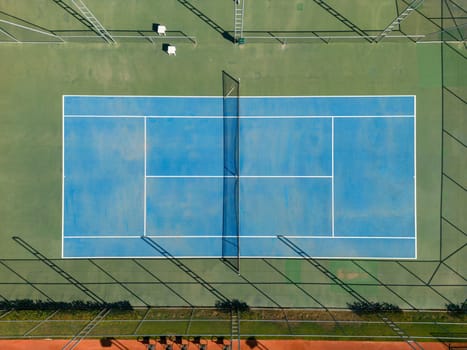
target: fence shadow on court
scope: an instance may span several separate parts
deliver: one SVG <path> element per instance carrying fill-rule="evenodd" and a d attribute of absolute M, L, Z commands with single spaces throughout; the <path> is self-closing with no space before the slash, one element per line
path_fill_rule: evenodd
<path fill-rule="evenodd" d="M 17 236 L 13 236 L 12 239 L 22 247 L 36 257 L 38 261 L 42 262 L 44 264 L 49 267 L 55 272 L 65 279 L 69 283 L 77 288 L 93 301 L 101 303 L 105 303 L 104 299 L 100 297 L 71 275 L 63 269 L 53 261 L 49 259 L 44 255 L 23 239 Z"/>
<path fill-rule="evenodd" d="M 441 64 L 442 93 L 441 104 L 442 111 L 441 154 L 441 172 L 440 176 L 441 184 L 440 207 L 440 231 L 439 264 L 431 276 L 430 283 L 442 265 L 465 282 L 467 277 L 451 265 L 459 258 L 459 253 L 465 249 L 467 243 L 460 245 L 456 243 L 462 238 L 467 237 L 467 233 L 462 221 L 462 213 L 456 209 L 461 205 L 463 197 L 467 191 L 462 169 L 459 169 L 458 160 L 459 154 L 467 155 L 467 141 L 461 137 L 467 133 L 466 124 L 456 123 L 461 115 L 467 111 L 467 88 L 464 83 L 459 83 L 452 79 L 455 67 L 467 67 L 467 56 L 456 47 L 448 43 L 442 43 L 441 48 L 442 59 Z M 440 27 L 445 27 L 443 19 Z M 450 12 L 451 21 L 454 16 Z"/>
<path fill-rule="evenodd" d="M 102 35 L 98 33 L 90 22 L 77 11 L 62 0 L 52 0 L 54 3 L 64 10 L 82 24 L 97 35 L 99 36 Z"/>
<path fill-rule="evenodd" d="M 363 37 L 367 37 L 368 35 L 365 31 L 360 28 L 346 17 L 336 10 L 336 9 L 329 5 L 327 1 L 319 0 L 314 0 L 314 2 L 320 6 L 320 7 L 339 21 L 358 35 Z M 372 42 L 372 40 L 367 38 L 366 39 L 367 41 Z"/>
<path fill-rule="evenodd" d="M 44 27 L 38 25 L 22 18 L 20 18 L 11 14 L 5 12 L 0 10 L 0 17 L 2 17 L 4 19 L 14 20 L 41 30 L 51 32 L 53 32 Z"/>
<path fill-rule="evenodd" d="M 177 0 L 178 2 L 199 18 L 210 27 L 218 33 L 225 39 L 231 42 L 234 42 L 234 39 L 230 32 L 229 32 L 223 28 L 217 23 L 192 4 L 187 0 Z"/>
<path fill-rule="evenodd" d="M 292 284 L 299 290 L 311 299 L 323 309 L 330 317 L 334 321 L 336 326 L 344 335 L 346 334 L 345 330 L 341 325 L 332 312 L 330 312 L 329 308 L 317 298 L 303 287 L 299 284 L 294 281 L 285 273 L 281 271 L 268 260 L 263 258 L 262 261 L 272 269 L 276 273 L 286 280 L 291 284 Z"/>
<path fill-rule="evenodd" d="M 86 27 L 86 29 L 82 28 L 78 29 L 52 29 L 46 28 L 26 20 L 0 10 L 0 19 L 4 19 L 10 21 L 13 25 L 20 26 L 24 33 L 29 33 L 37 36 L 37 30 L 42 31 L 43 35 L 49 35 L 61 40 L 59 42 L 105 42 L 101 36 L 87 19 L 86 19 L 75 10 L 60 0 L 52 0 L 63 8 Z M 189 35 L 183 31 L 177 29 L 167 30 L 165 35 L 158 35 L 154 22 L 145 29 L 107 29 L 108 33 L 118 42 L 133 42 L 140 43 L 145 42 L 153 44 L 165 38 L 172 40 L 182 40 L 197 45 L 196 37 Z M 22 42 L 36 42 L 38 39 L 31 39 L 28 41 L 18 41 Z"/>
<path fill-rule="evenodd" d="M 134 263 L 156 280 L 159 283 L 165 286 L 168 290 L 179 298 L 184 302 L 191 307 L 194 307 L 195 305 L 187 299 L 176 290 L 159 277 L 152 271 L 151 271 L 140 262 L 136 259 L 132 259 Z"/>
<path fill-rule="evenodd" d="M 230 300 L 225 295 L 213 286 L 207 281 L 179 259 L 174 256 L 154 240 L 144 235 L 141 239 L 160 254 L 177 267 L 210 293 L 218 300 L 225 301 Z"/>
<path fill-rule="evenodd" d="M 93 259 L 88 259 L 89 262 L 96 267 L 112 280 L 118 285 L 125 290 L 131 295 L 148 307 L 151 306 L 150 303 L 147 302 L 141 297 L 136 293 L 130 289 L 127 285 L 116 278 L 115 276 L 105 269 Z"/>
<path fill-rule="evenodd" d="M 96 302 L 104 304 L 106 301 L 78 280 L 52 260 L 48 258 L 23 239 L 17 236 L 13 236 L 12 239 L 21 246 L 37 258 L 37 260 L 41 262 L 50 268 L 59 275 L 66 280 L 69 284 L 74 286 L 90 299 Z M 95 266 L 99 270 L 112 280 L 118 285 L 146 306 L 150 306 L 150 304 L 143 300 L 138 294 L 133 292 L 125 283 L 121 282 L 99 264 L 91 259 L 88 259 L 88 262 Z M 34 285 L 30 283 L 33 288 L 45 295 L 45 293 L 40 290 Z M 5 263 L 0 261 L 3 265 L 7 266 Z M 20 275 L 16 271 L 15 274 Z M 47 296 L 48 299 L 52 300 L 52 299 Z"/>
<path fill-rule="evenodd" d="M 4 261 L 0 260 L 0 264 L 3 266 L 17 277 L 24 282 L 30 287 L 44 297 L 45 297 L 45 300 L 54 302 L 55 300 L 35 284 L 30 281 Z M 2 296 L 0 297 L 5 300 L 9 300 L 3 296 Z"/>

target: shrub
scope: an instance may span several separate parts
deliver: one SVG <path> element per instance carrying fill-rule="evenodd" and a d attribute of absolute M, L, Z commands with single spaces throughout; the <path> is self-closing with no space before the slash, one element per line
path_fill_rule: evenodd
<path fill-rule="evenodd" d="M 446 304 L 446 308 L 448 313 L 452 315 L 462 315 L 467 314 L 467 299 L 463 301 L 465 302 L 459 303 L 458 304 L 452 303 Z"/>
<path fill-rule="evenodd" d="M 351 303 L 347 303 L 348 308 L 357 314 L 366 314 L 386 312 L 397 313 L 403 312 L 402 311 L 399 306 L 392 304 L 384 302 L 383 303 L 375 302 L 358 301 Z"/>
<path fill-rule="evenodd" d="M 247 312 L 250 310 L 249 306 L 245 302 L 237 300 L 238 299 L 233 299 L 231 300 L 220 300 L 216 301 L 215 306 L 218 311 L 225 313 L 229 313 L 232 311 L 239 312 L 244 313 L 242 312 Z"/>
<path fill-rule="evenodd" d="M 241 312 L 247 312 L 250 310 L 249 306 L 245 302 L 237 300 L 238 299 L 233 299 L 231 302 L 232 307 L 233 311 Z"/>

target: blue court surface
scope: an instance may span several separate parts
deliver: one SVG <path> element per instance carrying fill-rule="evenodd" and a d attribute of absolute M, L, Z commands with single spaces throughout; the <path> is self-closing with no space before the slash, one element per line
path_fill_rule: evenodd
<path fill-rule="evenodd" d="M 225 114 L 225 99 L 219 97 L 63 96 L 63 257 L 68 258 L 156 258 L 164 256 L 148 240 L 175 257 L 223 257 L 226 242 L 235 245 L 233 255 L 248 258 L 264 257 L 293 258 L 300 257 L 277 236 L 284 236 L 311 256 L 325 258 L 416 259 L 415 132 L 415 96 L 257 97 L 241 97 L 239 116 Z M 226 162 L 233 160 L 237 165 L 236 174 L 226 171 Z M 226 140 L 236 140 L 230 149 Z"/>

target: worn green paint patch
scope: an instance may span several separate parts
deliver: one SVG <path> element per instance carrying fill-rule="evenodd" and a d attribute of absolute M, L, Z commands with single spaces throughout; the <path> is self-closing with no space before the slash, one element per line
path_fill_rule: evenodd
<path fill-rule="evenodd" d="M 328 264 L 328 269 L 343 282 L 352 284 L 356 283 L 360 284 L 367 283 L 374 283 L 375 281 L 372 275 L 376 276 L 378 271 L 377 264 L 367 264 L 363 269 L 351 261 L 329 261 Z"/>
<path fill-rule="evenodd" d="M 302 270 L 301 268 L 302 264 L 302 260 L 286 260 L 285 265 L 285 273 L 288 277 L 290 279 L 294 281 L 295 282 L 299 283 L 302 281 L 301 274 Z"/>
<path fill-rule="evenodd" d="M 437 87 L 441 86 L 441 55 L 439 45 L 417 45 L 417 59 L 418 65 L 419 83 L 419 87 Z"/>
<path fill-rule="evenodd" d="M 351 261 L 329 261 L 327 264 L 327 268 L 338 278 L 343 282 L 351 286 L 353 285 L 366 284 L 378 284 L 376 280 L 371 276 L 377 276 L 378 272 L 378 264 L 369 264 L 364 267 L 361 267 Z M 340 291 L 346 293 L 341 286 L 335 284 L 331 287 L 333 291 Z M 368 288 L 366 295 L 376 295 L 377 290 Z"/>

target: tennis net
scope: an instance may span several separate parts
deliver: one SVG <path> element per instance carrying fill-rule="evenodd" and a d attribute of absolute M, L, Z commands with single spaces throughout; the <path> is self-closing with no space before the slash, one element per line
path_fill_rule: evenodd
<path fill-rule="evenodd" d="M 223 155 L 224 160 L 223 183 L 223 212 L 222 243 L 222 257 L 224 261 L 238 272 L 240 268 L 240 247 L 239 232 L 240 228 L 239 217 L 239 136 L 240 132 L 239 117 L 239 81 L 223 70 L 222 78 L 223 82 Z"/>

